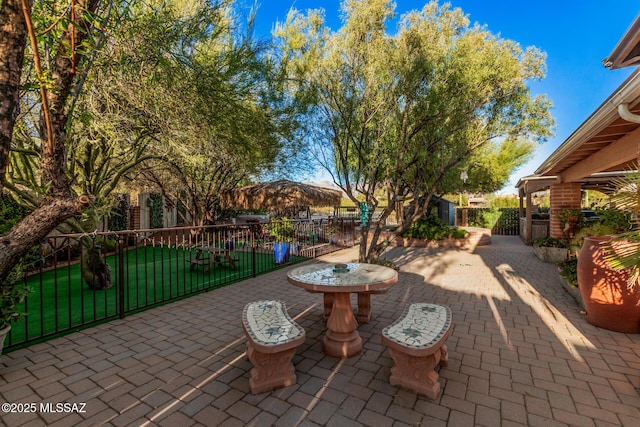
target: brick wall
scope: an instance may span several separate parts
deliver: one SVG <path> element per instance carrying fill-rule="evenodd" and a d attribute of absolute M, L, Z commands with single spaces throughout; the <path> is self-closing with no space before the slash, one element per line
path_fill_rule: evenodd
<path fill-rule="evenodd" d="M 139 230 L 140 228 L 140 207 L 138 206 L 133 206 L 133 208 L 131 212 L 130 225 L 130 229 L 135 230 Z"/>
<path fill-rule="evenodd" d="M 560 222 L 556 213 L 562 209 L 579 209 L 581 206 L 581 185 L 578 183 L 561 183 L 551 186 L 550 193 L 550 235 L 553 237 L 560 238 L 564 237 Z"/>

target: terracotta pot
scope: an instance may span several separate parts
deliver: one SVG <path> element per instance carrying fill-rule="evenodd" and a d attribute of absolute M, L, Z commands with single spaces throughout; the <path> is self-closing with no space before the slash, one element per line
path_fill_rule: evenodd
<path fill-rule="evenodd" d="M 603 258 L 604 249 L 603 244 L 610 241 L 611 237 L 587 237 L 578 256 L 578 284 L 587 313 L 587 320 L 593 325 L 613 331 L 628 333 L 640 333 L 640 288 L 631 291 L 627 289 L 628 272 L 623 270 L 613 270 Z M 614 247 L 619 242 L 610 242 Z"/>

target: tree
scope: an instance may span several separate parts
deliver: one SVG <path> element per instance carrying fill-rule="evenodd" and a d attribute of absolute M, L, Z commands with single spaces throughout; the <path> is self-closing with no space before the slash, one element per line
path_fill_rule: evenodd
<path fill-rule="evenodd" d="M 449 172 L 438 190 L 439 193 L 458 193 L 462 192 L 483 193 L 491 193 L 502 189 L 509 180 L 511 173 L 531 158 L 537 146 L 532 140 L 507 140 L 498 142 L 490 141 L 474 151 L 468 159 Z M 466 175 L 466 179 L 462 179 L 463 171 Z"/>
<path fill-rule="evenodd" d="M 170 109 L 162 109 L 162 116 L 167 123 L 164 132 L 155 136 L 156 141 L 151 146 L 156 160 L 142 171 L 142 180 L 156 185 L 169 203 L 181 203 L 192 223 L 201 225 L 212 222 L 215 218 L 220 193 L 271 168 L 281 150 L 294 144 L 295 116 L 290 114 L 292 108 L 277 89 L 281 77 L 266 56 L 267 45 L 255 40 L 251 33 L 252 17 L 245 23 L 229 8 L 212 9 L 205 5 L 176 20 L 175 12 L 164 7 L 161 12 L 144 19 L 140 31 L 144 29 L 147 39 L 165 38 L 154 62 L 153 79 L 147 83 L 144 102 L 150 107 L 165 100 L 174 100 Z M 182 28 L 175 39 L 166 36 L 166 27 L 172 25 Z M 214 23 L 203 27 L 196 25 L 201 22 Z"/>
<path fill-rule="evenodd" d="M 66 177 L 67 130 L 70 123 L 72 102 L 89 67 L 88 59 L 95 44 L 99 20 L 108 17 L 113 4 L 92 0 L 79 0 L 72 2 L 71 7 L 62 7 L 54 1 L 39 3 L 35 9 L 30 1 L 5 0 L 0 5 L 0 180 L 3 189 L 11 144 L 19 108 L 27 40 L 30 40 L 29 63 L 36 80 L 31 82 L 37 90 L 28 92 L 25 96 L 31 97 L 39 118 L 35 124 L 40 142 L 38 149 L 40 157 L 39 175 L 45 189 L 36 208 L 0 239 L 0 286 L 11 286 L 7 279 L 9 273 L 23 255 L 33 246 L 38 243 L 61 222 L 79 213 L 89 202 L 87 195 L 74 195 Z M 35 11 L 35 20 L 30 16 Z"/>
<path fill-rule="evenodd" d="M 535 48 L 522 49 L 514 42 L 498 38 L 479 26 L 471 26 L 462 11 L 432 2 L 401 17 L 397 32 L 389 35 L 386 25 L 394 16 L 390 0 L 347 0 L 342 3 L 344 25 L 334 33 L 324 26 L 321 12 L 313 11 L 304 16 L 294 10 L 275 31 L 281 40 L 286 64 L 298 95 L 308 100 L 313 107 L 307 117 L 309 129 L 323 129 L 326 137 L 321 146 L 324 166 L 333 174 L 334 180 L 354 202 L 364 198 L 370 213 L 380 204 L 375 191 L 384 190 L 389 201 L 413 201 L 396 233 L 401 233 L 427 211 L 431 198 L 459 180 L 460 168 L 486 144 L 516 144 L 520 141 L 541 141 L 550 134 L 549 101 L 543 96 L 533 97 L 527 86 L 527 80 L 541 78 L 544 74 L 544 55 Z M 396 208 L 395 203 L 389 203 L 377 224 L 366 223 L 362 228 L 361 261 L 375 261 L 385 246 L 380 240 L 381 225 Z M 371 230 L 371 244 L 367 238 Z"/>

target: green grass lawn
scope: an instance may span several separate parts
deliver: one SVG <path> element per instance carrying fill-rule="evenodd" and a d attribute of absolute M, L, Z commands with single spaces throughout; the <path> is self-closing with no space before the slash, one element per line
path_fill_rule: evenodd
<path fill-rule="evenodd" d="M 250 248 L 237 248 L 230 256 L 237 259 L 235 271 L 226 264 L 212 266 L 207 273 L 203 266 L 192 266 L 189 260 L 195 258 L 196 250 L 162 246 L 147 246 L 125 251 L 121 268 L 116 254 L 105 257 L 111 268 L 113 287 L 106 290 L 91 290 L 81 277 L 79 263 L 66 265 L 27 277 L 27 285 L 33 290 L 20 310 L 29 313 L 24 319 L 12 325 L 10 336 L 5 343 L 5 348 L 13 349 L 24 343 L 43 337 L 73 331 L 83 326 L 119 317 L 121 307 L 119 292 L 124 291 L 123 307 L 124 313 L 130 313 L 190 295 L 219 287 L 278 268 L 273 253 L 252 252 Z M 303 262 L 306 258 L 291 256 L 290 263 Z"/>

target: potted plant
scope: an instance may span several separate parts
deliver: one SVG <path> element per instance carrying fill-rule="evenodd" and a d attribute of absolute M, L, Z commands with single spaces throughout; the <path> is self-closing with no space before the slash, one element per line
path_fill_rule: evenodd
<path fill-rule="evenodd" d="M 11 323 L 19 320 L 25 315 L 16 308 L 30 292 L 30 288 L 20 282 L 18 278 L 21 272 L 21 268 L 15 268 L 4 283 L 0 285 L 0 355 L 4 346 L 5 337 L 7 336 L 11 328 Z"/>
<path fill-rule="evenodd" d="M 289 262 L 291 251 L 291 246 L 295 232 L 293 225 L 288 218 L 285 217 L 281 219 L 273 221 L 271 226 L 270 233 L 275 239 L 274 248 L 275 264 L 280 264 Z"/>
<path fill-rule="evenodd" d="M 557 215 L 558 219 L 560 222 L 564 236 L 568 240 L 572 239 L 577 231 L 581 228 L 584 223 L 584 217 L 581 209 L 569 208 L 563 208 L 565 209 L 560 209 Z"/>
<path fill-rule="evenodd" d="M 640 175 L 637 171 L 627 175 L 616 183 L 617 192 L 611 197 L 612 203 L 620 210 L 628 212 L 632 221 L 628 223 L 626 232 L 606 236 L 586 237 L 578 258 L 578 283 L 584 302 L 587 314 L 587 320 L 594 325 L 610 330 L 627 333 L 640 333 L 640 232 L 638 228 L 638 213 L 640 213 Z"/>
<path fill-rule="evenodd" d="M 614 331 L 628 333 L 640 333 L 640 288 L 637 276 L 633 268 L 627 266 L 625 252 L 634 252 L 637 259 L 640 246 L 636 243 L 609 236 L 602 237 L 586 237 L 578 258 L 578 284 L 584 301 L 587 314 L 587 320 L 594 325 Z"/>
<path fill-rule="evenodd" d="M 578 256 L 582 247 L 584 243 L 585 238 L 590 237 L 599 237 L 610 236 L 616 233 L 613 227 L 604 224 L 599 222 L 581 228 L 577 231 L 573 237 L 570 242 L 570 250 L 571 254 Z"/>
<path fill-rule="evenodd" d="M 568 256 L 568 245 L 566 241 L 548 236 L 536 239 L 532 242 L 535 255 L 543 262 L 552 263 L 560 263 L 566 260 Z"/>

